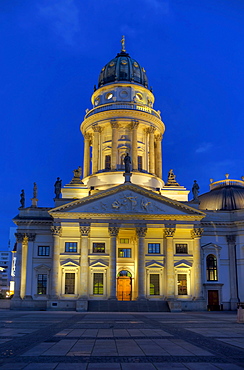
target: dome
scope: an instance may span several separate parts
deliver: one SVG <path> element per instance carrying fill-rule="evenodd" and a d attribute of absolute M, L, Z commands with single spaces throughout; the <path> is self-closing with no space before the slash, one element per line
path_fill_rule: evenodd
<path fill-rule="evenodd" d="M 244 181 L 238 180 L 225 179 L 225 180 L 214 182 L 210 184 L 210 191 L 206 193 L 199 196 L 199 209 L 204 210 L 216 210 L 229 211 L 241 209 L 244 209 Z"/>
<path fill-rule="evenodd" d="M 142 85 L 148 89 L 148 81 L 145 69 L 139 65 L 137 61 L 131 58 L 129 54 L 123 50 L 119 54 L 103 67 L 100 73 L 98 83 L 98 87 L 102 87 L 102 86 L 110 83 L 119 82 L 127 82 L 134 83 Z"/>

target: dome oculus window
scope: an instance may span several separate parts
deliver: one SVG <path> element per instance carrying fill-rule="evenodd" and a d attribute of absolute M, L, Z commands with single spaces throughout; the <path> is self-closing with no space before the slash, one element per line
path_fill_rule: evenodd
<path fill-rule="evenodd" d="M 97 97 L 94 102 L 94 105 L 97 106 L 99 104 L 100 100 L 100 99 L 101 98 Z"/>
<path fill-rule="evenodd" d="M 107 101 L 108 100 L 112 99 L 113 95 L 112 93 L 107 93 L 106 96 Z"/>
<path fill-rule="evenodd" d="M 142 100 L 143 98 L 141 94 L 140 93 L 136 93 L 136 99 L 138 100 Z"/>

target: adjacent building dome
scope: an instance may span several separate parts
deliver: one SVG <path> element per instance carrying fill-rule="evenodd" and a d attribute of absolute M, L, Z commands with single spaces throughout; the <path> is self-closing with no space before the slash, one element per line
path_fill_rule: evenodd
<path fill-rule="evenodd" d="M 238 180 L 234 180 L 226 178 L 225 180 L 210 183 L 210 191 L 206 193 L 199 196 L 200 203 L 199 208 L 202 210 L 218 210 L 229 211 L 233 210 L 244 209 L 244 181 Z"/>
<path fill-rule="evenodd" d="M 117 56 L 104 66 L 101 71 L 99 77 L 98 84 L 98 88 L 109 83 L 119 82 L 129 82 L 138 84 L 142 85 L 147 88 L 148 86 L 148 81 L 145 69 L 139 65 L 139 63 L 130 57 L 130 55 L 123 50 L 117 54 Z"/>

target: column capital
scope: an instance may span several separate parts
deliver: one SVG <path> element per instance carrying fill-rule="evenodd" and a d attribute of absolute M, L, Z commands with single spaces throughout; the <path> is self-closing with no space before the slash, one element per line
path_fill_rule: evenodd
<path fill-rule="evenodd" d="M 131 123 L 131 129 L 137 129 L 139 124 L 139 121 L 135 120 L 132 120 Z"/>
<path fill-rule="evenodd" d="M 175 233 L 176 227 L 175 229 L 175 225 L 165 225 L 164 232 L 164 237 L 173 237 Z"/>
<path fill-rule="evenodd" d="M 28 241 L 32 242 L 35 241 L 36 234 L 34 233 L 27 233 L 26 236 L 28 237 Z"/>
<path fill-rule="evenodd" d="M 147 232 L 147 227 L 143 226 L 139 226 L 141 227 L 136 227 L 136 233 L 138 237 L 145 237 Z"/>
<path fill-rule="evenodd" d="M 80 234 L 81 238 L 83 236 L 89 236 L 90 230 L 90 226 L 88 225 L 80 225 Z"/>
<path fill-rule="evenodd" d="M 226 240 L 228 244 L 235 244 L 236 242 L 236 235 L 226 235 Z"/>
<path fill-rule="evenodd" d="M 92 128 L 94 132 L 99 132 L 97 133 L 101 132 L 101 127 L 96 124 L 95 123 L 92 127 Z"/>
<path fill-rule="evenodd" d="M 200 238 L 204 230 L 203 228 L 195 228 L 191 230 L 191 236 L 193 239 L 196 238 Z"/>
<path fill-rule="evenodd" d="M 91 139 L 91 134 L 89 133 L 85 133 L 84 135 L 84 139 L 88 141 L 92 140 Z"/>
<path fill-rule="evenodd" d="M 162 134 L 159 134 L 155 135 L 155 140 L 158 141 L 162 141 Z"/>
<path fill-rule="evenodd" d="M 60 236 L 61 238 L 62 234 L 62 230 L 61 226 L 51 226 L 51 231 L 54 236 Z"/>
<path fill-rule="evenodd" d="M 109 226 L 108 230 L 111 237 L 113 236 L 117 237 L 119 232 L 119 228 L 116 224 L 113 224 L 109 225 Z"/>
<path fill-rule="evenodd" d="M 22 243 L 24 239 L 26 234 L 24 233 L 15 233 L 16 240 L 18 243 Z"/>
<path fill-rule="evenodd" d="M 147 132 L 150 134 L 155 132 L 156 128 L 153 126 L 149 126 L 151 127 L 147 128 Z"/>
<path fill-rule="evenodd" d="M 119 125 L 116 119 L 112 119 L 111 121 L 110 119 L 110 122 L 112 129 L 115 129 L 119 127 Z"/>

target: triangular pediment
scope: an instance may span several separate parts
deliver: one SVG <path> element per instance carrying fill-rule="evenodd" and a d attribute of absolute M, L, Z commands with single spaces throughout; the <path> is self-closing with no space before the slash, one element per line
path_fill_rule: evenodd
<path fill-rule="evenodd" d="M 70 259 L 67 259 L 61 262 L 61 266 L 70 267 L 78 267 L 79 265 L 80 264 L 75 261 L 69 258 Z"/>
<path fill-rule="evenodd" d="M 152 261 L 148 261 L 146 264 L 146 267 L 149 268 L 158 268 L 156 269 L 160 268 L 163 268 L 164 266 L 164 264 L 160 262 L 153 260 Z"/>
<path fill-rule="evenodd" d="M 98 267 L 102 268 L 101 267 L 103 268 L 108 267 L 108 262 L 101 259 L 98 260 L 90 262 L 90 267 Z"/>
<path fill-rule="evenodd" d="M 211 251 L 216 251 L 216 250 L 220 251 L 222 248 L 222 247 L 216 244 L 212 243 L 208 243 L 200 247 L 204 250 Z"/>
<path fill-rule="evenodd" d="M 185 260 L 179 260 L 181 261 L 177 261 L 174 265 L 175 268 L 188 268 L 192 267 L 192 262 Z"/>
<path fill-rule="evenodd" d="M 59 215 L 64 213 L 77 214 L 116 214 L 159 215 L 171 215 L 182 216 L 186 215 L 198 217 L 200 219 L 204 217 L 204 213 L 177 201 L 171 199 L 163 196 L 160 194 L 143 188 L 137 185 L 131 184 L 124 184 L 111 188 L 81 199 L 63 205 L 55 208 L 48 212 L 54 217 L 59 217 Z"/>

